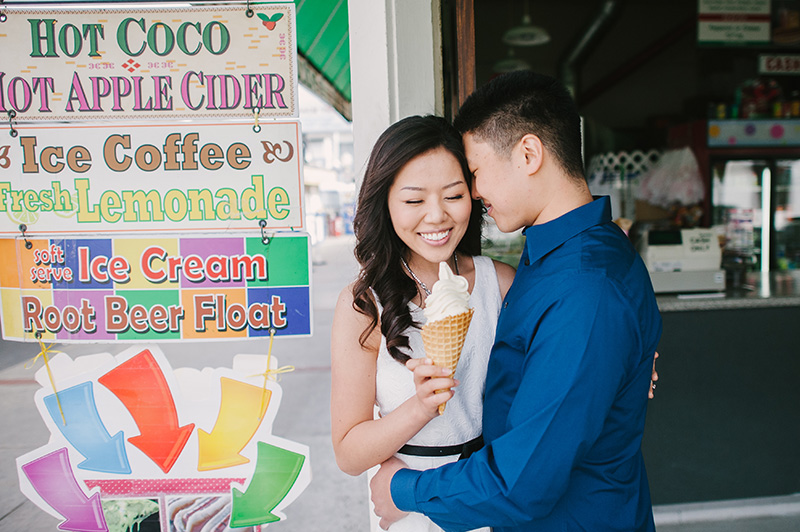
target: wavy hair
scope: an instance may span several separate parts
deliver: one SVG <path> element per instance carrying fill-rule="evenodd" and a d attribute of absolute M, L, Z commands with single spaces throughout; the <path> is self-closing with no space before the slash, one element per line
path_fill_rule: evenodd
<path fill-rule="evenodd" d="M 429 116 L 410 116 L 397 122 L 385 130 L 377 140 L 371 153 L 360 190 L 353 225 L 356 240 L 355 255 L 360 267 L 360 273 L 353 286 L 354 308 L 369 318 L 370 322 L 359 338 L 361 345 L 365 345 L 368 337 L 380 321 L 380 331 L 385 339 L 389 353 L 397 361 L 404 363 L 411 357 L 402 350 L 409 348 L 408 338 L 404 333 L 410 327 L 420 327 L 412 319 L 408 304 L 417 294 L 416 283 L 402 270 L 401 259 L 408 248 L 395 232 L 390 216 L 388 205 L 389 191 L 397 175 L 409 161 L 432 150 L 443 147 L 457 159 L 471 193 L 472 181 L 460 135 L 444 118 Z M 458 251 L 471 256 L 480 255 L 480 238 L 484 207 L 474 199 L 466 233 L 457 246 Z M 383 308 L 380 318 L 373 292 Z"/>

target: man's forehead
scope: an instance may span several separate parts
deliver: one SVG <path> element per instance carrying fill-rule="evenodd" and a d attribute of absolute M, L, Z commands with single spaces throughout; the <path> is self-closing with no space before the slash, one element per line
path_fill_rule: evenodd
<path fill-rule="evenodd" d="M 472 133 L 468 132 L 463 135 L 463 139 L 465 150 L 469 157 L 470 153 L 475 154 L 483 151 L 491 147 L 490 145 Z"/>

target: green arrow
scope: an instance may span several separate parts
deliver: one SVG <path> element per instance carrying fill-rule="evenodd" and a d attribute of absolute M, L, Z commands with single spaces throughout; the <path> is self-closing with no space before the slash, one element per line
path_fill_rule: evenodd
<path fill-rule="evenodd" d="M 249 485 L 244 493 L 232 487 L 232 510 L 229 527 L 236 528 L 277 522 L 281 519 L 270 512 L 272 511 L 288 493 L 296 481 L 306 456 L 259 441 L 257 445 L 257 461 L 254 474 Z"/>

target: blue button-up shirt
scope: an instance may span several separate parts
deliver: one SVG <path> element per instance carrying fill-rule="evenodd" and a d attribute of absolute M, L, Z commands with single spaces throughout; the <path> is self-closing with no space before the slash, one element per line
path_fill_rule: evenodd
<path fill-rule="evenodd" d="M 624 233 L 611 220 L 609 199 L 605 196 L 545 224 L 525 228 L 526 243 L 514 281 L 504 301 L 489 364 L 484 402 L 483 431 L 486 446 L 468 459 L 427 471 L 399 470 L 390 484 L 393 498 L 399 509 L 424 513 L 447 531 L 462 531 L 489 525 L 496 531 L 655 531 L 650 496 L 641 447 L 654 352 L 661 334 L 661 321 L 648 272 Z"/>

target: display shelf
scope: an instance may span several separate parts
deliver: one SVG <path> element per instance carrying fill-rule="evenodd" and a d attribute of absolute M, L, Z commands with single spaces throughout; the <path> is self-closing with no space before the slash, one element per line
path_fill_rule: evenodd
<path fill-rule="evenodd" d="M 709 120 L 707 128 L 708 144 L 709 148 L 732 147 L 736 148 L 753 147 L 800 147 L 800 119 L 729 119 L 725 120 Z"/>

